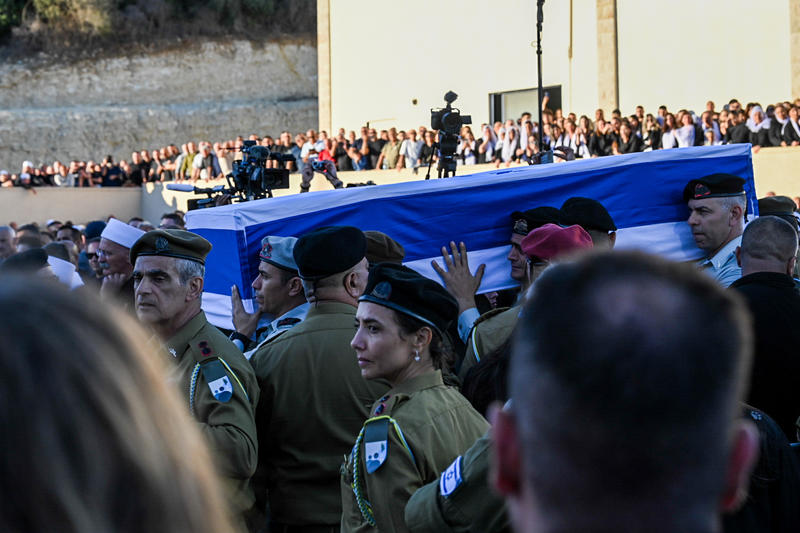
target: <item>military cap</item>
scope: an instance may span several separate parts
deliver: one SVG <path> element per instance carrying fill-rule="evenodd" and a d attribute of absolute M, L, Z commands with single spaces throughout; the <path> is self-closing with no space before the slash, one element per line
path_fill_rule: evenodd
<path fill-rule="evenodd" d="M 745 180 L 741 177 L 725 173 L 716 173 L 689 181 L 683 192 L 683 198 L 687 203 L 691 198 L 696 200 L 709 198 L 738 196 L 744 193 L 744 186 Z"/>
<path fill-rule="evenodd" d="M 12 273 L 21 274 L 32 274 L 45 267 L 48 266 L 48 254 L 43 248 L 33 248 L 31 249 L 17 253 L 7 258 L 0 266 L 0 273 L 8 274 Z"/>
<path fill-rule="evenodd" d="M 584 230 L 616 231 L 617 228 L 611 216 L 603 204 L 596 200 L 590 198 L 578 197 L 572 197 L 565 201 L 560 210 L 560 219 L 562 224 L 566 226 L 577 225 L 581 226 Z"/>
<path fill-rule="evenodd" d="M 777 216 L 787 221 L 796 229 L 798 229 L 798 220 L 795 215 L 795 210 L 796 206 L 794 202 L 791 198 L 784 196 L 772 196 L 758 199 L 758 208 L 760 216 Z"/>
<path fill-rule="evenodd" d="M 369 230 L 364 232 L 367 244 L 365 254 L 370 265 L 385 262 L 400 264 L 405 256 L 405 251 L 402 245 L 384 233 L 377 231 Z"/>
<path fill-rule="evenodd" d="M 391 263 L 380 263 L 371 269 L 364 294 L 359 298 L 359 302 L 369 302 L 384 306 L 416 319 L 432 327 L 441 334 L 458 316 L 458 304 L 446 289 L 436 282 L 405 266 Z"/>
<path fill-rule="evenodd" d="M 266 262 L 284 270 L 297 271 L 298 268 L 293 256 L 293 249 L 298 239 L 294 237 L 267 236 L 261 240 L 262 247 L 259 254 L 260 260 Z"/>
<path fill-rule="evenodd" d="M 590 235 L 580 225 L 574 225 L 567 227 L 563 227 L 553 224 L 547 224 L 539 228 L 535 229 L 522 239 L 520 246 L 523 252 L 528 258 L 536 257 L 549 261 L 574 251 L 582 249 L 588 249 L 593 247 L 593 242 Z"/>
<path fill-rule="evenodd" d="M 365 257 L 366 249 L 366 237 L 360 229 L 350 226 L 331 226 L 312 231 L 300 237 L 294 247 L 293 256 L 298 268 L 299 276 L 304 280 L 313 281 L 346 271 L 356 265 Z"/>
<path fill-rule="evenodd" d="M 100 237 L 102 233 L 106 226 L 105 222 L 99 220 L 88 222 L 84 233 L 87 241 L 96 237 Z"/>
<path fill-rule="evenodd" d="M 536 208 L 525 211 L 516 211 L 511 214 L 513 225 L 513 232 L 517 234 L 525 236 L 532 230 L 548 223 L 560 224 L 560 213 L 558 209 L 550 206 L 541 206 Z"/>
<path fill-rule="evenodd" d="M 189 231 L 173 229 L 160 229 L 147 232 L 138 239 L 130 250 L 130 263 L 135 264 L 137 256 L 162 256 L 195 261 L 204 264 L 205 259 L 212 247 L 211 243 L 202 237 Z"/>

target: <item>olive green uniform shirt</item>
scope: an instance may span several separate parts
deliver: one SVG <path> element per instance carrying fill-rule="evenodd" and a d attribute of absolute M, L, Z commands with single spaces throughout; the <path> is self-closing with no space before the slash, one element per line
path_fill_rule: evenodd
<path fill-rule="evenodd" d="M 405 515 L 407 525 L 412 533 L 503 533 L 511 531 L 504 501 L 489 485 L 490 443 L 489 435 L 485 434 L 451 464 L 442 474 L 440 478 L 426 485 L 415 492 L 406 506 Z"/>
<path fill-rule="evenodd" d="M 437 370 L 411 379 L 398 385 L 373 405 L 372 417 L 366 422 L 342 468 L 342 511 L 341 532 L 409 532 L 404 517 L 405 505 L 413 493 L 422 486 L 438 479 L 440 474 L 460 455 L 488 430 L 488 423 L 457 390 L 443 384 L 441 372 Z M 365 459 L 367 446 L 365 436 L 368 426 L 389 418 L 386 454 L 383 462 L 373 473 L 368 473 Z"/>
<path fill-rule="evenodd" d="M 388 383 L 367 381 L 362 378 L 355 353 L 350 344 L 355 332 L 355 307 L 346 303 L 326 302 L 312 305 L 304 321 L 258 349 L 251 358 L 262 392 L 257 414 L 261 446 L 259 469 L 265 472 L 270 513 L 273 521 L 291 525 L 338 525 L 341 515 L 339 475 L 342 458 L 352 447 L 353 439 L 368 416 L 370 405 L 388 390 Z"/>
<path fill-rule="evenodd" d="M 467 342 L 467 350 L 458 375 L 463 382 L 470 368 L 476 365 L 479 361 L 498 349 L 510 338 L 517 323 L 521 306 L 514 306 L 501 311 L 497 310 L 489 311 L 477 319 Z"/>
<path fill-rule="evenodd" d="M 234 344 L 206 319 L 205 314 L 201 311 L 164 344 L 176 363 L 170 379 L 176 383 L 193 416 L 199 424 L 208 444 L 212 456 L 233 501 L 233 513 L 240 513 L 249 509 L 255 500 L 249 481 L 255 471 L 258 456 L 257 435 L 255 423 L 255 409 L 259 396 L 259 389 L 251 366 Z M 221 361 L 223 371 L 231 383 L 232 395 L 228 401 L 221 401 L 215 398 L 205 377 L 202 365 Z"/>

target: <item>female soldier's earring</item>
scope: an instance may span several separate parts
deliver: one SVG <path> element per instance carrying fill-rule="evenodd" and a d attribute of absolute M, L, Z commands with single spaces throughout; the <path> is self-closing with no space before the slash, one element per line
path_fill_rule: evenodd
<path fill-rule="evenodd" d="M 416 361 L 420 361 L 421 359 L 418 350 L 415 350 L 415 355 L 414 360 Z"/>

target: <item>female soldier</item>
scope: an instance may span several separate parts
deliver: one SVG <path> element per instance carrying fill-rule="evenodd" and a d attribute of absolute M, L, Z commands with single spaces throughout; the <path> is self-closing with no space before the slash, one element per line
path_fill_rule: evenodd
<path fill-rule="evenodd" d="M 379 530 L 383 533 L 408 531 L 404 518 L 405 503 L 418 488 L 434 479 L 488 429 L 488 424 L 457 391 L 443 384 L 440 369 L 447 363 L 441 333 L 457 315 L 457 303 L 442 286 L 401 265 L 381 263 L 370 272 L 366 290 L 360 301 L 356 316 L 357 330 L 352 342 L 364 379 L 388 379 L 393 388 L 373 405 L 370 418 L 364 425 L 342 470 L 342 532 Z M 441 490 L 453 490 L 461 479 L 454 469 L 451 484 Z"/>

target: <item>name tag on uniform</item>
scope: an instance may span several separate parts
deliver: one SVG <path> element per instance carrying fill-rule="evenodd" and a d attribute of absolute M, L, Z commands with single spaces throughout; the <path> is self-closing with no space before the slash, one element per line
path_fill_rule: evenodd
<path fill-rule="evenodd" d="M 442 497 L 446 498 L 453 494 L 453 493 L 462 482 L 461 467 L 462 457 L 460 456 L 442 473 L 440 480 L 440 493 Z"/>

